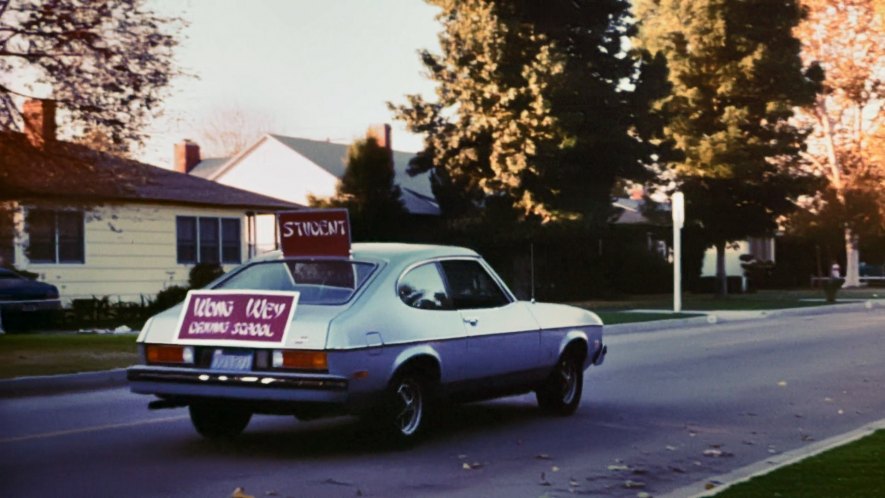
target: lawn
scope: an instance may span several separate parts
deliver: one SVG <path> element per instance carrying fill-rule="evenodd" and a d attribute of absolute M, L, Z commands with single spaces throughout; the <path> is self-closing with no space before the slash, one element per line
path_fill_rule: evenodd
<path fill-rule="evenodd" d="M 858 441 L 831 450 L 821 454 L 729 488 L 715 496 L 719 498 L 758 497 L 801 497 L 805 498 L 828 497 L 866 497 L 885 496 L 885 431 L 879 431 Z"/>
<path fill-rule="evenodd" d="M 22 376 L 47 375 L 104 370 L 125 367 L 136 363 L 137 359 L 134 334 L 116 335 L 102 335 L 67 333 L 53 334 L 10 334 L 0 335 L 0 379 L 4 379 Z"/>

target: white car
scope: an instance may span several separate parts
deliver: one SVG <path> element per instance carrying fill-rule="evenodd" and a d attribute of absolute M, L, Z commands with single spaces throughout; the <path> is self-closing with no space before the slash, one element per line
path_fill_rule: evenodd
<path fill-rule="evenodd" d="M 349 257 L 295 258 L 276 253 L 249 262 L 221 278 L 206 291 L 193 292 L 185 303 L 149 319 L 137 340 L 142 363 L 127 370 L 132 392 L 158 396 L 151 408 L 188 406 L 193 425 L 204 437 L 232 437 L 244 430 L 253 413 L 292 414 L 303 419 L 336 414 L 357 414 L 373 420 L 400 441 L 412 441 L 425 430 L 427 419 L 440 400 L 469 401 L 535 391 L 540 408 L 564 415 L 572 414 L 580 404 L 585 368 L 602 363 L 607 351 L 602 335 L 602 322 L 594 313 L 575 307 L 517 300 L 490 266 L 474 251 L 458 247 L 379 243 L 354 244 Z M 287 330 L 278 335 L 271 325 L 240 322 L 234 309 L 241 301 L 245 313 L 279 320 Z"/>

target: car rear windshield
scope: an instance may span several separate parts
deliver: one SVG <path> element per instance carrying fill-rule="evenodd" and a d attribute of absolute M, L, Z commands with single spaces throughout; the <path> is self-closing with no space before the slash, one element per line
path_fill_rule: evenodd
<path fill-rule="evenodd" d="M 296 291 L 300 293 L 299 304 L 335 305 L 347 302 L 366 281 L 377 266 L 371 263 L 350 261 L 309 260 L 280 260 L 276 261 L 255 263 L 247 266 L 219 284 L 216 289 L 272 290 L 277 291 Z"/>

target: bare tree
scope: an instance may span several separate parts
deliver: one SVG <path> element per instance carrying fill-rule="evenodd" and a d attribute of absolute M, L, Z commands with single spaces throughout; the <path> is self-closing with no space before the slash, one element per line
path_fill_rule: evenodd
<path fill-rule="evenodd" d="M 266 133 L 270 132 L 274 127 L 273 119 L 268 115 L 238 107 L 217 110 L 198 126 L 198 140 L 207 156 L 226 157 L 232 156 L 240 152 Z"/>
<path fill-rule="evenodd" d="M 180 21 L 159 16 L 145 6 L 146 0 L 0 0 L 0 131 L 19 130 L 22 122 L 19 105 L 24 98 L 42 98 L 54 100 L 78 126 L 101 133 L 117 146 L 142 142 L 145 137 L 144 125 L 157 111 L 170 80 L 177 72 L 171 54 L 177 43 L 175 36 L 182 25 Z"/>
<path fill-rule="evenodd" d="M 823 88 L 812 107 L 804 111 L 804 118 L 815 126 L 815 131 L 809 138 L 807 157 L 821 175 L 828 180 L 828 190 L 820 195 L 829 202 L 827 208 L 842 218 L 846 253 L 846 286 L 859 286 L 859 234 L 873 224 L 883 224 L 879 213 L 885 201 L 880 191 L 885 184 L 885 165 L 875 156 L 881 149 L 885 126 L 885 84 L 885 27 L 882 0 L 804 0 L 809 16 L 797 30 L 797 36 L 803 43 L 803 56 L 807 62 L 817 62 L 823 68 L 825 77 Z"/>

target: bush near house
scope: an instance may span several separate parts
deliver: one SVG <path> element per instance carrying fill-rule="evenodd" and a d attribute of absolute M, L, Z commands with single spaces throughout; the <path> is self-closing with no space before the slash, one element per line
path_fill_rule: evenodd
<path fill-rule="evenodd" d="M 184 300 L 189 290 L 202 288 L 225 273 L 220 264 L 197 264 L 190 270 L 188 287 L 172 286 L 162 290 L 153 299 L 141 297 L 140 302 L 112 301 L 106 296 L 72 300 L 71 306 L 65 309 L 39 312 L 10 312 L 3 315 L 3 328 L 10 333 L 55 330 L 112 329 L 122 326 L 126 326 L 137 331 L 149 317 L 176 305 Z"/>

